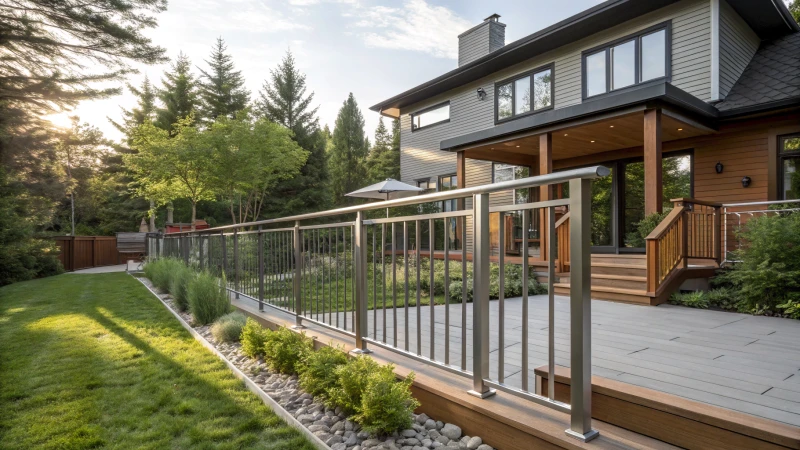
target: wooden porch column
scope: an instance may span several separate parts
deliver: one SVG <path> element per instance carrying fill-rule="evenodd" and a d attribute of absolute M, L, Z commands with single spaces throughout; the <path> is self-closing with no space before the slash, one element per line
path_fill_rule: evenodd
<path fill-rule="evenodd" d="M 644 116 L 644 199 L 645 215 L 662 212 L 663 195 L 662 180 L 662 157 L 661 118 L 662 112 L 659 108 L 645 111 Z"/>
<path fill-rule="evenodd" d="M 546 133 L 539 136 L 539 175 L 548 174 L 553 172 L 552 150 L 552 133 Z M 548 233 L 545 225 L 549 223 L 547 209 L 540 209 L 540 237 L 540 260 L 546 260 L 550 243 L 548 241 Z M 539 201 L 552 200 L 553 186 L 540 186 Z"/>

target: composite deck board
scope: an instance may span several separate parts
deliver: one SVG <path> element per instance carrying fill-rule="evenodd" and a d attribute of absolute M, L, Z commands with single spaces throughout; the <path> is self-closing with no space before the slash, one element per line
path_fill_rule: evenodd
<path fill-rule="evenodd" d="M 793 320 L 687 308 L 671 305 L 654 307 L 601 301 L 593 301 L 592 306 L 592 352 L 593 374 L 800 427 L 800 353 L 796 349 L 796 342 L 800 341 L 800 322 Z M 466 305 L 466 353 L 462 355 L 462 304 L 439 305 L 434 308 L 434 356 L 437 361 L 444 362 L 445 337 L 449 336 L 449 364 L 458 368 L 465 360 L 467 372 L 472 369 L 472 303 Z M 505 299 L 504 336 L 504 384 L 518 388 L 522 385 L 522 299 Z M 535 387 L 534 368 L 547 364 L 549 326 L 546 296 L 531 296 L 529 300 L 528 335 L 528 381 L 530 391 Z M 558 365 L 570 367 L 569 298 L 557 295 L 555 306 L 555 360 Z M 397 312 L 397 340 L 399 349 L 404 347 L 406 310 L 399 306 L 396 311 L 387 308 L 385 325 L 382 310 L 368 312 L 368 334 L 373 337 L 373 320 L 377 319 L 377 340 L 382 341 L 385 329 L 387 343 L 392 345 L 395 332 L 393 318 Z M 499 356 L 499 301 L 492 301 L 488 318 L 490 331 L 489 359 L 491 379 L 497 380 Z M 422 305 L 419 311 L 421 356 L 430 357 L 430 306 Z M 409 352 L 417 353 L 417 308 L 408 307 Z M 347 314 L 348 329 L 353 330 L 349 313 L 338 313 L 340 325 Z M 450 329 L 445 329 L 445 308 L 449 308 Z M 337 312 L 330 319 L 325 314 L 325 322 L 336 322 Z"/>

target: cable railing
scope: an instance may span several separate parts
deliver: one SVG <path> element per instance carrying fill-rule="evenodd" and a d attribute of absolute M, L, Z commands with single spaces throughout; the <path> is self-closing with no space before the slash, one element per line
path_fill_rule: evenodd
<path fill-rule="evenodd" d="M 750 202 L 722 204 L 723 226 L 723 260 L 721 265 L 740 262 L 733 258 L 732 252 L 741 249 L 744 242 L 740 239 L 739 232 L 749 219 L 756 216 L 794 212 L 800 211 L 800 199 L 786 200 Z"/>
<path fill-rule="evenodd" d="M 294 315 L 296 329 L 312 322 L 354 339 L 355 353 L 368 353 L 377 349 L 393 352 L 472 380 L 470 394 L 483 399 L 501 391 L 571 414 L 567 433 L 586 442 L 599 434 L 591 426 L 591 347 L 590 254 L 591 180 L 610 174 L 608 168 L 597 166 L 461 189 L 280 218 L 152 237 L 147 241 L 152 257 L 177 257 L 199 270 L 207 270 L 221 278 L 235 298 L 256 302 L 260 311 L 270 307 Z M 536 340 L 541 328 L 530 328 L 536 320 L 531 311 L 529 288 L 536 274 L 530 270 L 529 245 L 522 244 L 521 257 L 513 262 L 505 256 L 506 240 L 516 238 L 504 232 L 504 216 L 521 214 L 523 231 L 529 229 L 532 217 L 544 212 L 547 243 L 557 243 L 556 212 L 569 208 L 569 227 L 560 229 L 562 243 L 567 237 L 569 245 L 557 257 L 555 245 L 547 245 L 548 260 L 546 352 Z M 569 329 L 571 380 L 570 402 L 566 403 L 554 399 L 556 323 L 554 285 L 557 258 L 567 258 L 570 268 Z M 570 183 L 570 198 L 490 207 L 489 193 L 565 183 Z M 547 395 L 538 395 L 529 382 L 532 367 L 545 362 L 549 371 Z M 429 205 L 470 197 L 473 208 L 459 211 L 431 211 Z M 367 212 L 394 209 L 395 217 L 367 218 Z M 522 266 L 519 280 L 509 276 L 509 268 L 516 263 Z M 511 381 L 505 368 L 509 362 L 521 368 Z M 498 254 L 492 252 L 491 228 L 496 228 Z M 521 351 L 507 352 L 507 343 L 520 341 Z M 520 310 L 509 311 L 511 297 Z"/>

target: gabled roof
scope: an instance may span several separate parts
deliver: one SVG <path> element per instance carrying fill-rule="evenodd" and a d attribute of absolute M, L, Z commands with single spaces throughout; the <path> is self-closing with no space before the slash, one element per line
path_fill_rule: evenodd
<path fill-rule="evenodd" d="M 742 74 L 723 101 L 715 105 L 723 116 L 754 112 L 758 109 L 779 107 L 783 104 L 800 103 L 800 33 L 793 33 L 783 37 L 762 43 L 760 47 Z"/>
<path fill-rule="evenodd" d="M 674 3 L 680 0 L 609 0 L 509 44 L 487 55 L 377 104 L 369 109 L 378 112 L 402 108 L 479 79 L 505 68 L 592 35 L 598 32 Z M 763 40 L 800 30 L 797 24 L 791 16 L 782 0 L 728 0 L 728 2 L 756 33 Z"/>

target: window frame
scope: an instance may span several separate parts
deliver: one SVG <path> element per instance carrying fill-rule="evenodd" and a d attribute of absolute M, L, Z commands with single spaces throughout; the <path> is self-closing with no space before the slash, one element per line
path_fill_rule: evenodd
<path fill-rule="evenodd" d="M 777 191 L 779 201 L 786 200 L 785 196 L 784 175 L 783 168 L 784 170 L 784 160 L 796 158 L 800 158 L 800 149 L 791 151 L 784 151 L 784 141 L 787 139 L 796 138 L 800 138 L 800 133 L 791 133 L 777 136 L 777 142 L 778 146 L 777 151 L 777 163 L 778 193 Z"/>
<path fill-rule="evenodd" d="M 527 168 L 530 177 L 533 169 L 531 166 L 498 162 L 492 161 L 492 170 L 491 174 L 492 178 L 492 184 L 496 183 L 496 166 L 499 165 L 508 166 L 514 169 L 512 172 L 512 180 L 517 180 L 515 168 Z M 516 192 L 519 190 L 527 190 L 528 201 L 524 203 L 531 203 L 531 188 L 519 188 L 513 190 L 512 195 L 512 200 L 514 205 L 519 204 L 525 204 L 523 203 L 517 203 L 517 197 Z"/>
<path fill-rule="evenodd" d="M 452 111 L 448 110 L 448 118 L 444 120 L 426 125 L 418 128 L 414 128 L 414 121 L 415 117 L 430 111 L 437 109 L 446 105 L 450 108 L 450 100 L 449 100 L 430 106 L 414 112 L 410 114 L 411 122 L 411 129 L 412 133 L 418 131 L 426 129 L 444 123 L 450 122 L 451 112 Z"/>
<path fill-rule="evenodd" d="M 442 178 L 450 178 L 451 183 L 451 187 L 446 190 L 451 190 L 458 189 L 457 185 L 458 183 L 457 178 L 458 174 L 454 172 L 441 175 L 437 176 L 437 181 L 436 192 L 442 192 Z M 440 211 L 446 211 L 444 206 L 446 202 L 453 202 L 454 208 L 451 210 L 456 212 L 458 199 L 447 200 L 441 201 L 439 207 Z M 452 186 L 452 179 L 456 177 L 456 186 Z"/>
<path fill-rule="evenodd" d="M 553 109 L 555 101 L 555 69 L 554 62 L 549 63 L 504 79 L 494 83 L 494 114 L 495 124 L 503 123 Z M 533 93 L 533 82 L 535 74 L 546 71 L 550 69 L 551 77 L 551 83 L 550 87 L 551 103 L 548 107 L 537 109 L 533 109 L 533 104 L 531 104 L 531 110 L 521 114 L 515 114 L 516 85 L 515 81 L 529 76 L 531 79 L 531 87 Z M 498 87 L 511 83 L 512 95 L 512 114 L 509 118 L 499 119 L 499 102 Z"/>
<path fill-rule="evenodd" d="M 582 101 L 598 98 L 615 93 L 622 92 L 646 85 L 664 82 L 671 82 L 672 68 L 672 21 L 666 21 L 625 36 L 588 49 L 581 52 L 581 89 Z M 665 32 L 665 76 L 641 81 L 641 38 L 662 30 Z M 611 48 L 632 40 L 634 41 L 634 84 L 615 89 L 610 88 L 612 77 Z M 587 69 L 586 58 L 600 52 L 605 52 L 605 92 L 587 96 Z"/>

